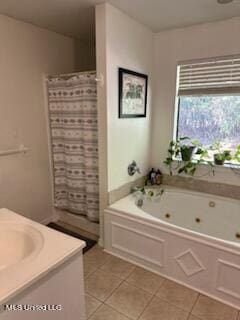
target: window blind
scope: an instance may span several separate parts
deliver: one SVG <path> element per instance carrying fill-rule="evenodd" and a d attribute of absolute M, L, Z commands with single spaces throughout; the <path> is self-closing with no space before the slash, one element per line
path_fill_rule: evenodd
<path fill-rule="evenodd" d="M 220 94 L 233 94 L 240 93 L 240 56 L 236 58 L 217 58 L 209 60 L 201 61 L 197 61 L 178 65 L 178 95 L 197 95 Z"/>

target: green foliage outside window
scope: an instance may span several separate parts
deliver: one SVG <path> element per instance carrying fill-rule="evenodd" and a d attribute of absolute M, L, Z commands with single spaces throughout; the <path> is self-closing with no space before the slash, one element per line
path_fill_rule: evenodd
<path fill-rule="evenodd" d="M 185 136 L 199 140 L 204 146 L 209 146 L 214 144 L 217 142 L 221 143 L 225 149 L 234 150 L 240 143 L 240 95 L 224 96 L 219 95 L 217 96 L 192 96 L 180 97 L 179 106 L 178 129 L 178 137 Z"/>

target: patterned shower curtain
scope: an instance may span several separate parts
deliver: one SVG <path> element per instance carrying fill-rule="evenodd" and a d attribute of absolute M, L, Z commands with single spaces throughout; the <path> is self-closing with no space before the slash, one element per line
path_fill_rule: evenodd
<path fill-rule="evenodd" d="M 48 83 L 49 110 L 54 172 L 54 185 L 55 207 L 79 215 L 86 216 L 90 221 L 98 222 L 99 218 L 98 166 L 98 141 L 97 118 L 97 99 L 95 74 L 91 73 L 84 73 L 74 76 L 65 81 L 64 78 L 50 78 Z"/>

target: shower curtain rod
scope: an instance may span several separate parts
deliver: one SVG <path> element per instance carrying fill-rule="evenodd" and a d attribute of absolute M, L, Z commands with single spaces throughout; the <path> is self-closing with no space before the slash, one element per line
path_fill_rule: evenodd
<path fill-rule="evenodd" d="M 52 79 L 57 78 L 72 77 L 70 76 L 85 74 L 95 74 L 96 76 L 96 70 L 92 70 L 88 71 L 85 71 L 72 73 L 64 74 L 45 75 L 44 76 L 46 82 L 47 82 Z M 104 85 L 104 77 L 101 73 L 100 75 L 95 77 L 95 80 L 100 87 L 103 87 Z"/>
<path fill-rule="evenodd" d="M 47 79 L 52 78 L 62 77 L 71 76 L 83 74 L 96 74 L 96 70 L 92 70 L 88 71 L 82 71 L 71 73 L 63 74 L 59 74 L 49 75 L 48 74 Z"/>

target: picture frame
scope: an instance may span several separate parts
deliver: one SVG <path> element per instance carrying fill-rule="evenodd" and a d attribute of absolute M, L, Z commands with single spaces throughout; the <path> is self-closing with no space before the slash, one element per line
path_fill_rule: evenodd
<path fill-rule="evenodd" d="M 119 68 L 119 118 L 133 118 L 146 117 L 147 109 L 147 102 L 148 80 L 148 75 L 122 68 Z"/>

